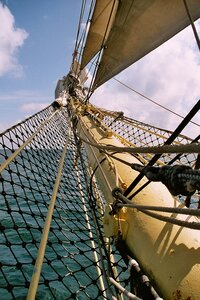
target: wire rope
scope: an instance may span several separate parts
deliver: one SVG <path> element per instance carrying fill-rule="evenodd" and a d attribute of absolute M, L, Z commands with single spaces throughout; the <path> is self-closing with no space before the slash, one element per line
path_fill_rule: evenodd
<path fill-rule="evenodd" d="M 185 118 L 181 115 L 177 113 L 163 105 L 162 105 L 141 93 L 124 83 L 118 79 L 117 79 L 114 77 L 113 79 L 125 87 L 130 90 L 147 100 L 167 111 L 183 119 Z M 200 127 L 200 124 L 199 124 L 195 122 L 191 121 L 189 122 L 195 125 Z"/>
<path fill-rule="evenodd" d="M 113 192 L 115 198 L 117 198 L 123 201 L 125 203 L 118 203 L 115 205 L 120 207 L 124 206 L 134 208 L 149 216 L 162 221 L 171 223 L 180 226 L 186 227 L 192 229 L 199 230 L 200 228 L 200 222 L 190 222 L 177 219 L 176 219 L 172 217 L 162 216 L 164 215 L 154 213 L 149 210 L 152 210 L 164 212 L 170 212 L 182 214 L 185 214 L 193 216 L 199 216 L 200 214 L 199 210 L 187 209 L 175 208 L 165 207 L 161 207 L 147 206 L 137 205 L 132 202 L 120 192 L 116 190 L 116 191 Z"/>
<path fill-rule="evenodd" d="M 111 19 L 114 9 L 116 2 L 116 0 L 114 0 L 112 6 L 106 26 L 102 41 L 99 52 L 98 52 L 95 66 L 91 80 L 86 101 L 88 101 L 94 91 L 93 86 L 95 78 L 97 71 L 101 56 L 103 50 L 105 45 L 105 41 L 107 33 Z"/>
<path fill-rule="evenodd" d="M 81 10 L 79 18 L 78 27 L 76 39 L 75 44 L 73 55 L 73 56 L 72 67 L 74 63 L 74 62 L 77 52 L 78 46 L 78 42 L 80 31 L 82 21 L 85 8 L 86 1 L 84 0 L 82 0 Z"/>
<path fill-rule="evenodd" d="M 194 24 L 194 22 L 191 15 L 188 5 L 186 0 L 183 0 L 184 5 L 189 19 L 190 21 L 191 26 L 194 34 L 194 36 L 196 40 L 197 45 L 200 51 L 200 41 L 196 28 Z"/>

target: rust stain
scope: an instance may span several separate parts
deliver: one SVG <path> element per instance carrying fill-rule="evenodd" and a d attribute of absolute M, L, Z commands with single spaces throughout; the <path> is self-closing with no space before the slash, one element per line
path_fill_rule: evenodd
<path fill-rule="evenodd" d="M 180 300 L 181 298 L 181 292 L 182 291 L 178 290 L 174 292 L 173 293 L 173 299 L 176 300 Z"/>
<path fill-rule="evenodd" d="M 173 298 L 171 299 L 176 300 L 192 300 L 191 296 L 190 296 L 186 298 L 182 298 L 181 292 L 182 291 L 178 290 L 174 292 L 173 293 Z"/>

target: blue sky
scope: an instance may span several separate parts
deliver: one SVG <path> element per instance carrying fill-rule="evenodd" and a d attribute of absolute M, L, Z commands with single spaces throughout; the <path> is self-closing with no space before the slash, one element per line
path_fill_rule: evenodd
<path fill-rule="evenodd" d="M 57 80 L 67 73 L 71 64 L 81 5 L 82 0 L 0 0 L 0 118 L 0 132 L 8 127 L 43 108 L 53 101 L 55 88 Z M 188 27 L 169 41 L 118 75 L 117 78 L 136 90 L 178 113 L 185 116 L 200 97 L 200 54 L 193 36 L 192 29 Z M 180 123 L 181 119 L 174 115 L 167 112 L 128 90 L 115 81 L 111 80 L 96 91 L 92 97 L 91 102 L 101 107 L 124 112 L 129 117 L 161 127 L 173 130 Z M 199 132 L 199 127 L 191 124 L 184 133 L 195 137 Z M 200 123 L 200 112 L 193 120 Z M 200 31 L 199 20 L 195 23 L 199 33 Z"/>
<path fill-rule="evenodd" d="M 80 0 L 33 0 L 8 0 L 6 1 L 0 1 L 0 14 L 2 22 L 0 29 L 0 114 L 0 131 L 14 123 L 35 112 L 52 101 L 54 98 L 54 92 L 57 80 L 68 72 L 71 62 L 77 28 L 81 2 Z M 2 39 L 6 40 L 3 45 Z M 7 53 L 6 58 L 3 52 Z"/>

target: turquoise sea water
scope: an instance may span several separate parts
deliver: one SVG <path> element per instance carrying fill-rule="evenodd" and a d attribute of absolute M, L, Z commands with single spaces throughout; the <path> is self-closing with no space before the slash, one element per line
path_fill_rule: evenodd
<path fill-rule="evenodd" d="M 26 297 L 34 266 L 44 223 L 55 180 L 60 153 L 60 150 L 33 150 L 30 149 L 25 151 L 4 170 L 0 179 L 0 225 L 1 229 L 0 238 L 0 299 L 26 299 Z M 95 250 L 99 253 L 98 249 L 91 249 L 91 241 L 94 241 L 97 247 L 96 237 L 93 221 L 91 217 L 90 208 L 82 174 L 81 167 L 79 165 L 80 181 L 74 173 L 73 154 L 71 151 L 66 158 L 64 170 L 58 194 L 46 250 L 44 262 L 37 295 L 37 299 L 100 299 L 102 294 L 98 287 L 98 275 L 96 271 L 96 265 L 93 254 Z M 85 201 L 90 222 L 91 229 L 88 230 L 85 214 L 83 210 L 83 201 Z M 5 151 L 1 150 L 1 162 L 5 156 Z M 80 192 L 79 180 L 82 187 Z M 92 236 L 89 236 L 89 231 Z"/>

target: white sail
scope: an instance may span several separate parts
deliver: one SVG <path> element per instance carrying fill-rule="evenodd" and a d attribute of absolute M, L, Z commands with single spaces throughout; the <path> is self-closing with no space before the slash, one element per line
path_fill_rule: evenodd
<path fill-rule="evenodd" d="M 106 41 L 112 25 L 116 12 L 118 4 L 118 0 L 97 0 L 96 3 L 93 14 L 89 30 L 85 47 L 83 52 L 82 59 L 81 67 L 84 68 L 88 63 L 96 54 L 101 48 L 102 46 Z"/>
<path fill-rule="evenodd" d="M 96 88 L 129 66 L 166 41 L 190 24 L 190 22 L 183 1 L 177 0 L 158 0 L 154 1 L 150 0 L 122 0 L 118 6 L 114 21 L 113 21 L 111 30 L 106 34 L 109 34 L 104 45 L 103 55 L 98 69 L 93 87 Z M 189 9 L 194 21 L 200 17 L 200 0 L 190 0 L 188 3 Z M 94 35 L 94 30 L 92 26 L 88 36 L 85 52 L 95 47 L 95 40 L 92 40 L 91 35 Z M 96 23 L 95 30 L 96 34 L 102 27 L 102 24 Z M 98 15 L 102 11 L 97 12 L 98 6 L 94 9 L 94 16 Z M 83 58 L 85 65 L 93 55 L 87 56 L 87 61 Z M 100 49 L 101 38 L 99 39 L 97 48 Z M 96 48 L 94 52 L 98 51 Z"/>
<path fill-rule="evenodd" d="M 76 59 L 75 58 L 71 67 L 71 70 L 74 75 L 74 76 L 79 78 L 80 84 L 82 84 L 83 85 L 87 79 L 88 78 L 87 75 L 86 70 L 84 69 L 81 70 L 81 66 L 80 65 Z"/>

